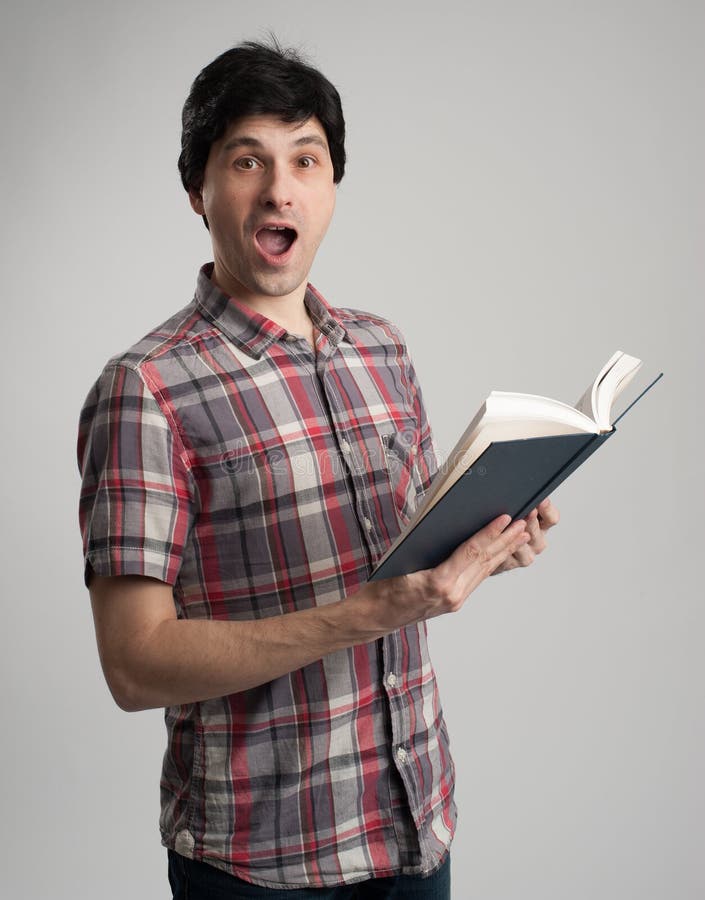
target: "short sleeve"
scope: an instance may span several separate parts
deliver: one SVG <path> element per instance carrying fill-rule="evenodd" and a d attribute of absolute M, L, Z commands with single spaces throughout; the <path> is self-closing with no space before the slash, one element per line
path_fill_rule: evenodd
<path fill-rule="evenodd" d="M 419 428 L 419 441 L 417 449 L 417 466 L 421 482 L 422 490 L 425 494 L 438 469 L 438 464 L 432 431 L 424 404 L 421 388 L 415 370 L 413 362 L 407 351 L 409 380 L 412 393 L 415 413 Z"/>
<path fill-rule="evenodd" d="M 79 514 L 83 543 L 86 585 L 92 572 L 101 575 L 146 575 L 174 585 L 176 581 L 193 516 L 193 487 L 180 442 L 160 406 L 137 370 L 118 364 L 107 366 L 87 397 L 80 416 L 78 446 L 78 461 L 82 479 Z"/>

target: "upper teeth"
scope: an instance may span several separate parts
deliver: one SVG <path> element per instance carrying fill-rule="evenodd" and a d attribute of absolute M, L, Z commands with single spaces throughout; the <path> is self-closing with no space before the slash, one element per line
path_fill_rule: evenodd
<path fill-rule="evenodd" d="M 286 230 L 288 226 L 265 226 L 266 231 L 267 230 Z"/>

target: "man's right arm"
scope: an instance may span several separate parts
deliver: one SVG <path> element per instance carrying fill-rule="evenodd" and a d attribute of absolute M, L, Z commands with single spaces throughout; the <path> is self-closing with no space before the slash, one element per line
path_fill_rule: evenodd
<path fill-rule="evenodd" d="M 170 584 L 142 576 L 93 576 L 89 584 L 99 652 L 106 679 L 118 706 L 129 711 L 190 703 L 235 693 L 263 684 L 315 661 L 336 650 L 370 642 L 407 625 L 460 609 L 471 592 L 513 553 L 530 540 L 524 520 L 510 524 L 508 516 L 501 516 L 458 547 L 448 559 L 435 568 L 408 575 L 369 583 L 354 594 L 331 604 L 258 620 L 238 621 L 177 619 Z"/>

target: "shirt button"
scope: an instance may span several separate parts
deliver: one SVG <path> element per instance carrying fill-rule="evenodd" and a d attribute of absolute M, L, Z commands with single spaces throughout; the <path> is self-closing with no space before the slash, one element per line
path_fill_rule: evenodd
<path fill-rule="evenodd" d="M 348 454 L 351 452 L 351 447 L 348 441 L 342 438 L 341 443 L 341 448 L 343 453 Z"/>
<path fill-rule="evenodd" d="M 396 752 L 397 761 L 401 764 L 405 764 L 408 760 L 408 756 L 407 752 L 404 747 L 399 746 Z"/>
<path fill-rule="evenodd" d="M 288 342 L 295 342 L 299 339 L 296 335 L 292 334 L 288 334 L 286 338 L 287 343 Z"/>
<path fill-rule="evenodd" d="M 371 520 L 367 517 L 366 516 L 363 520 L 365 527 L 369 533 L 371 531 L 373 526 Z"/>
<path fill-rule="evenodd" d="M 387 677 L 387 683 L 390 688 L 394 688 L 396 686 L 397 682 L 397 678 L 395 674 L 393 673 L 389 673 Z"/>

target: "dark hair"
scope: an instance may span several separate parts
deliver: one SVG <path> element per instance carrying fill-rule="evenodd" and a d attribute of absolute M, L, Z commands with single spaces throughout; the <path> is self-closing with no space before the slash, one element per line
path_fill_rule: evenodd
<path fill-rule="evenodd" d="M 245 42 L 224 52 L 202 70 L 195 80 L 183 108 L 181 148 L 178 164 L 182 182 L 186 190 L 200 191 L 211 145 L 223 136 L 228 126 L 237 119 L 250 115 L 273 115 L 285 122 L 298 123 L 315 116 L 320 122 L 327 137 L 336 185 L 343 178 L 345 163 L 345 126 L 339 92 L 319 71 L 305 63 L 295 50 L 282 48 L 273 38 L 271 46 L 255 42 Z"/>

